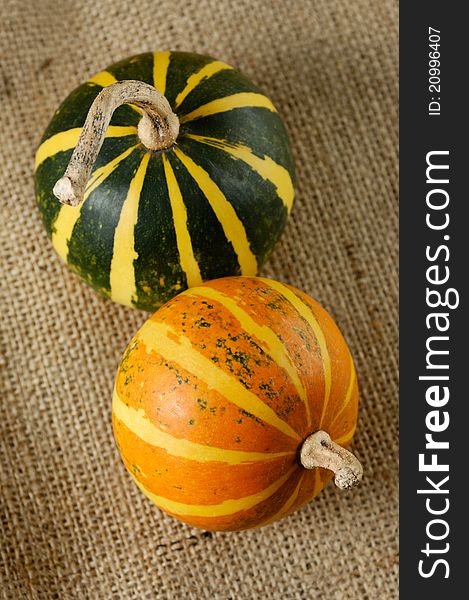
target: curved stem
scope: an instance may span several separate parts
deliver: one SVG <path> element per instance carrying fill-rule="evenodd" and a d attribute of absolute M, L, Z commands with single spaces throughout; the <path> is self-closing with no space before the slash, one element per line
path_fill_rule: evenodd
<path fill-rule="evenodd" d="M 81 135 L 71 157 L 64 176 L 56 182 L 53 191 L 54 195 L 64 204 L 75 206 L 82 202 L 85 188 L 95 162 L 104 140 L 105 134 L 115 110 L 122 104 L 132 104 L 142 109 L 143 114 L 138 126 L 138 134 L 143 145 L 152 150 L 159 150 L 170 147 L 175 143 L 179 130 L 179 120 L 173 112 L 166 98 L 153 86 L 137 80 L 123 80 L 105 87 L 95 99 L 89 110 Z"/>
<path fill-rule="evenodd" d="M 352 453 L 331 440 L 330 436 L 325 431 L 317 431 L 306 438 L 301 448 L 300 457 L 301 464 L 306 468 L 310 469 L 321 467 L 335 472 L 334 483 L 341 489 L 347 489 L 353 487 L 359 483 L 362 478 L 363 472 L 362 465 Z"/>

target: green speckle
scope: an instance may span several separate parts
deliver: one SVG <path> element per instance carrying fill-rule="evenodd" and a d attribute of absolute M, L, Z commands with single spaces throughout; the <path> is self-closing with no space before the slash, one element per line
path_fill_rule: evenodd
<path fill-rule="evenodd" d="M 260 419 L 251 413 L 243 409 L 240 409 L 240 414 L 255 421 L 258 424 L 264 427 L 265 427 L 265 423 Z"/>
<path fill-rule="evenodd" d="M 189 377 L 187 376 L 183 377 L 183 376 L 180 371 L 176 368 L 174 369 L 176 378 L 179 385 L 182 385 L 183 383 L 188 384 L 189 382 Z"/>
<path fill-rule="evenodd" d="M 207 302 L 208 301 L 203 300 L 201 303 L 201 304 L 205 304 L 206 305 L 208 309 L 212 309 L 215 307 Z"/>
<path fill-rule="evenodd" d="M 264 382 L 259 385 L 259 389 L 263 390 L 268 399 L 273 399 L 277 397 L 277 393 L 273 390 L 270 384 Z"/>
<path fill-rule="evenodd" d="M 236 352 L 232 353 L 233 360 L 237 361 L 238 362 L 244 366 L 247 367 L 248 361 L 249 363 L 250 358 L 246 353 L 237 351 L 239 352 Z"/>
<path fill-rule="evenodd" d="M 132 464 L 131 467 L 131 469 L 134 475 L 137 475 L 141 473 L 141 469 L 136 464 Z"/>
<path fill-rule="evenodd" d="M 195 420 L 194 419 L 190 419 L 188 422 L 190 426 L 191 425 L 192 426 L 195 422 Z"/>
<path fill-rule="evenodd" d="M 195 325 L 200 328 L 202 327 L 205 328 L 211 327 L 211 324 L 208 322 L 202 317 L 200 317 L 196 322 L 195 320 Z"/>
<path fill-rule="evenodd" d="M 207 401 L 203 399 L 199 398 L 198 397 L 197 402 L 200 408 L 200 410 L 205 410 L 207 407 Z"/>

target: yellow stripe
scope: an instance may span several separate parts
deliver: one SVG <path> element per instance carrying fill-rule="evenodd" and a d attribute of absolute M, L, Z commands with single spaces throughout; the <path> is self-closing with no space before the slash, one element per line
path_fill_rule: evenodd
<path fill-rule="evenodd" d="M 241 92 L 211 101 L 206 104 L 201 106 L 187 114 L 180 117 L 181 124 L 199 118 L 239 108 L 249 108 L 258 107 L 265 108 L 273 112 L 277 112 L 271 101 L 265 96 L 259 93 L 245 92 Z"/>
<path fill-rule="evenodd" d="M 42 143 L 36 152 L 35 163 L 35 170 L 45 160 L 59 153 L 73 148 L 77 145 L 79 137 L 83 128 L 74 128 L 56 134 L 51 137 Z M 104 137 L 109 138 L 122 137 L 137 134 L 137 128 L 133 126 L 109 126 Z"/>
<path fill-rule="evenodd" d="M 137 485 L 150 500 L 160 508 L 178 516 L 207 517 L 221 517 L 231 515 L 251 508 L 267 499 L 280 489 L 298 467 L 294 466 L 283 476 L 262 491 L 255 494 L 238 499 L 227 500 L 219 504 L 205 505 L 194 505 L 173 501 L 150 492 L 144 485 L 135 478 L 134 474 L 130 473 Z"/>
<path fill-rule="evenodd" d="M 304 475 L 302 474 L 299 480 L 297 485 L 292 493 L 280 510 L 267 520 L 259 524 L 259 527 L 267 525 L 273 523 L 281 518 L 290 510 L 297 498 L 300 490 Z"/>
<path fill-rule="evenodd" d="M 181 267 L 186 275 L 187 285 L 190 287 L 198 285 L 202 283 L 202 279 L 198 263 L 195 258 L 187 223 L 187 210 L 177 181 L 170 163 L 166 156 L 163 153 L 163 162 L 166 180 L 171 207 Z"/>
<path fill-rule="evenodd" d="M 139 331 L 138 337 L 145 345 L 148 353 L 155 351 L 167 360 L 173 361 L 197 377 L 207 385 L 209 389 L 215 390 L 232 403 L 298 441 L 302 440 L 292 427 L 280 418 L 277 413 L 253 393 L 247 389 L 236 379 L 218 367 L 210 360 L 197 351 L 192 345 L 189 339 L 184 336 L 179 336 L 169 325 L 148 320 Z M 173 340 L 175 335 L 178 341 Z"/>
<path fill-rule="evenodd" d="M 332 441 L 340 445 L 345 445 L 349 442 L 350 442 L 354 435 L 356 428 L 356 424 L 354 424 L 353 428 L 346 434 L 342 436 L 340 438 L 336 438 Z"/>
<path fill-rule="evenodd" d="M 248 334 L 256 336 L 262 343 L 261 348 L 266 354 L 270 355 L 277 365 L 285 370 L 288 374 L 293 383 L 298 394 L 305 406 L 307 418 L 307 425 L 311 424 L 310 408 L 306 392 L 293 363 L 284 344 L 270 328 L 264 325 L 260 325 L 246 312 L 239 306 L 235 300 L 224 294 L 210 287 L 197 287 L 199 288 L 184 292 L 185 295 L 194 296 L 199 296 L 211 299 L 219 303 L 223 306 L 238 320 L 242 327 Z"/>
<path fill-rule="evenodd" d="M 88 80 L 88 83 L 93 83 L 98 85 L 104 87 L 108 86 L 117 82 L 117 80 L 110 72 L 106 71 L 101 71 Z"/>
<path fill-rule="evenodd" d="M 238 144 L 232 144 L 226 141 L 215 138 L 191 134 L 187 134 L 186 137 L 224 151 L 241 160 L 247 164 L 264 179 L 270 181 L 275 187 L 278 195 L 289 212 L 291 211 L 294 197 L 294 190 L 292 181 L 289 172 L 282 166 L 278 164 L 266 155 L 262 158 L 255 155 L 249 147 Z"/>
<path fill-rule="evenodd" d="M 114 239 L 113 254 L 110 269 L 110 282 L 111 300 L 129 306 L 133 306 L 132 302 L 137 294 L 135 278 L 134 262 L 138 257 L 134 244 L 134 232 L 138 217 L 138 206 L 148 164 L 151 154 L 146 152 L 130 184 L 127 196 L 122 207 L 118 224 L 115 231 Z"/>
<path fill-rule="evenodd" d="M 284 285 L 276 281 L 262 278 L 262 281 L 277 291 L 287 299 L 294 307 L 301 316 L 305 319 L 312 329 L 315 335 L 320 351 L 323 363 L 325 386 L 325 394 L 322 414 L 318 428 L 320 428 L 326 411 L 330 396 L 332 375 L 331 374 L 331 362 L 325 337 L 317 319 L 310 308 L 292 291 Z"/>
<path fill-rule="evenodd" d="M 333 425 L 348 405 L 352 398 L 352 396 L 356 379 L 356 373 L 352 357 L 350 354 L 350 373 L 349 384 L 342 405 L 336 414 L 330 425 L 331 428 Z"/>
<path fill-rule="evenodd" d="M 252 252 L 250 246 L 244 226 L 235 211 L 233 207 L 219 188 L 204 169 L 198 165 L 178 148 L 174 148 L 174 152 L 187 169 L 207 199 L 222 227 L 227 239 L 232 245 L 238 259 L 242 275 L 251 276 L 256 274 L 257 270 L 257 262 L 256 258 Z"/>
<path fill-rule="evenodd" d="M 196 73 L 192 75 L 187 79 L 185 88 L 177 95 L 174 105 L 174 109 L 180 105 L 190 92 L 192 92 L 202 81 L 211 77 L 215 74 L 223 70 L 233 69 L 232 67 L 220 61 L 213 61 L 205 66 Z"/>
<path fill-rule="evenodd" d="M 163 52 L 153 52 L 153 80 L 154 86 L 160 93 L 164 95 L 166 90 L 167 71 L 168 71 L 170 56 L 171 53 L 168 51 Z"/>
<path fill-rule="evenodd" d="M 72 235 L 74 227 L 81 213 L 82 206 L 90 194 L 116 169 L 118 165 L 134 151 L 139 146 L 138 144 L 129 148 L 110 162 L 95 171 L 88 182 L 83 201 L 79 206 L 62 206 L 58 215 L 54 222 L 53 227 L 52 243 L 56 251 L 62 259 L 66 262 L 68 253 L 68 244 Z"/>
<path fill-rule="evenodd" d="M 149 445 L 160 448 L 171 456 L 201 462 L 221 462 L 233 465 L 248 464 L 261 461 L 267 461 L 292 455 L 295 452 L 280 452 L 276 453 L 256 452 L 249 452 L 212 447 L 176 437 L 156 427 L 148 418 L 142 408 L 137 410 L 126 405 L 120 398 L 116 390 L 114 388 L 112 409 L 115 417 L 120 421 L 134 434 Z M 265 464 L 268 470 L 269 465 Z"/>

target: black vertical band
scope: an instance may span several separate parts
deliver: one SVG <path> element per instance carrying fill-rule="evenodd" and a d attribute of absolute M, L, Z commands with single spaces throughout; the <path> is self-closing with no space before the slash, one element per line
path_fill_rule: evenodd
<path fill-rule="evenodd" d="M 449 591 L 459 598 L 465 588 L 467 515 L 467 483 L 466 450 L 469 431 L 466 419 L 469 394 L 465 377 L 469 370 L 468 335 L 469 326 L 466 312 L 469 264 L 467 215 L 469 202 L 466 180 L 469 170 L 468 133 L 467 65 L 469 54 L 467 24 L 463 16 L 463 3 L 430 1 L 424 2 L 400 2 L 400 206 L 400 358 L 401 380 L 400 403 L 400 449 L 401 471 L 400 497 L 401 599 L 442 599 Z"/>

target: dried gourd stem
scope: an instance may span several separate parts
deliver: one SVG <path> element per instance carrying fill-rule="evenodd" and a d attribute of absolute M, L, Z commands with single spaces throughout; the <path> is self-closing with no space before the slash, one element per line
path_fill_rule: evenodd
<path fill-rule="evenodd" d="M 300 455 L 301 464 L 306 468 L 310 469 L 321 467 L 335 472 L 334 483 L 341 489 L 347 489 L 353 487 L 359 483 L 362 478 L 363 472 L 362 465 L 352 453 L 331 440 L 330 436 L 325 431 L 317 431 L 306 438 L 301 448 Z"/>
<path fill-rule="evenodd" d="M 64 204 L 75 206 L 82 202 L 85 188 L 95 162 L 104 140 L 105 134 L 115 110 L 122 104 L 131 104 L 141 108 L 143 112 L 142 117 L 138 125 L 138 135 L 143 145 L 149 149 L 155 151 L 170 147 L 174 144 L 179 132 L 179 120 L 173 112 L 166 98 L 153 86 L 137 80 L 124 80 L 105 87 L 96 98 L 90 108 L 81 134 L 63 177 L 56 182 L 53 191 L 54 195 Z"/>

